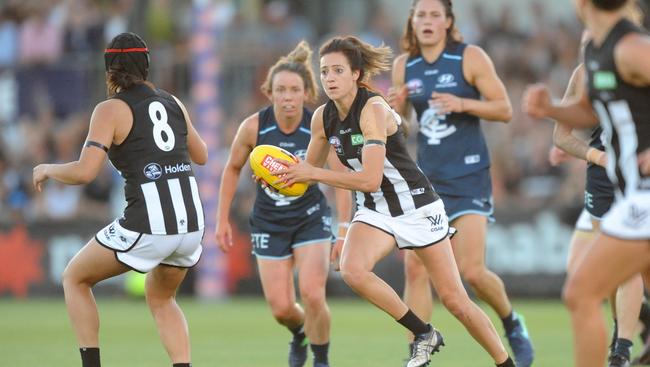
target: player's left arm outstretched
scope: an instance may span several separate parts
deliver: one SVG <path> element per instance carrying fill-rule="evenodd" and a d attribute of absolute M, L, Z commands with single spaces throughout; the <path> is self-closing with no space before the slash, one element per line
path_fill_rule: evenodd
<path fill-rule="evenodd" d="M 89 131 L 78 161 L 61 164 L 40 164 L 33 168 L 33 184 L 36 190 L 41 192 L 43 183 L 50 178 L 63 183 L 73 185 L 85 184 L 94 180 L 103 166 L 107 156 L 106 152 L 112 144 L 114 138 L 117 122 L 132 119 L 130 110 L 126 104 L 116 99 L 100 102 L 95 108 L 91 117 Z"/>

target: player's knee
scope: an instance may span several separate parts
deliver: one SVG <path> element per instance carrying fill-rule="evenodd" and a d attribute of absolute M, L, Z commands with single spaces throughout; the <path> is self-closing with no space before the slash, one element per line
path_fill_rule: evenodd
<path fill-rule="evenodd" d="M 481 266 L 464 266 L 459 269 L 460 270 L 461 278 L 466 282 L 473 288 L 480 288 L 480 285 L 485 276 L 486 271 L 485 267 Z"/>
<path fill-rule="evenodd" d="M 577 310 L 580 306 L 581 298 L 579 294 L 579 290 L 575 285 L 575 283 L 569 280 L 563 288 L 562 293 L 562 299 L 566 307 L 570 310 Z"/>
<path fill-rule="evenodd" d="M 64 270 L 62 274 L 62 283 L 64 290 L 73 287 L 84 284 L 88 286 L 94 286 L 89 282 L 84 281 L 84 279 L 80 276 L 78 272 L 76 271 L 68 264 Z"/>
<path fill-rule="evenodd" d="M 325 287 L 312 287 L 308 289 L 301 289 L 300 294 L 301 301 L 304 306 L 311 309 L 320 308 L 325 304 Z"/>
<path fill-rule="evenodd" d="M 277 321 L 281 324 L 286 324 L 284 323 L 292 319 L 294 309 L 295 305 L 290 302 L 284 301 L 280 301 L 282 302 L 277 302 L 271 303 L 271 312 L 276 321 Z"/>
<path fill-rule="evenodd" d="M 354 289 L 360 288 L 363 284 L 366 274 L 367 276 L 367 271 L 364 270 L 356 266 L 351 266 L 345 263 L 341 265 L 341 275 L 345 283 L 349 286 Z"/>
<path fill-rule="evenodd" d="M 471 307 L 470 301 L 468 297 L 459 293 L 448 293 L 439 295 L 441 302 L 448 311 L 458 319 L 463 319 L 469 312 L 469 307 Z"/>
<path fill-rule="evenodd" d="M 405 262 L 405 278 L 407 282 L 414 283 L 428 283 L 429 279 L 429 275 L 426 269 L 422 263 L 418 261 L 411 261 L 409 262 Z"/>

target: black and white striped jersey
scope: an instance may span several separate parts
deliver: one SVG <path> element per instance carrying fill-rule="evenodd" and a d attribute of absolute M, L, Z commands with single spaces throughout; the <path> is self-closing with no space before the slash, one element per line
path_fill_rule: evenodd
<path fill-rule="evenodd" d="M 204 226 L 203 210 L 187 147 L 187 126 L 182 110 L 170 94 L 160 89 L 152 89 L 143 84 L 119 93 L 114 97 L 128 103 L 133 115 L 133 125 L 126 139 L 119 145 L 112 145 L 108 153 L 110 161 L 126 181 L 125 190 L 127 205 L 120 223 L 124 228 L 138 232 L 158 235 L 187 233 L 202 230 Z"/>
<path fill-rule="evenodd" d="M 644 177 L 640 172 L 637 155 L 650 147 L 650 86 L 638 87 L 625 82 L 617 70 L 614 55 L 614 51 L 617 44 L 624 36 L 630 33 L 646 33 L 627 19 L 622 19 L 613 27 L 599 48 L 590 41 L 585 50 L 585 64 L 587 72 L 589 97 L 603 129 L 603 139 L 608 158 L 607 173 L 614 186 L 618 188 L 618 195 L 625 195 L 638 190 L 650 190 L 650 177 Z"/>
<path fill-rule="evenodd" d="M 431 203 L 439 199 L 431 184 L 410 156 L 406 147 L 406 142 L 400 125 L 397 132 L 387 138 L 386 147 L 386 156 L 384 160 L 384 171 L 380 189 L 373 193 L 356 192 L 357 205 L 394 217 L 399 216 Z M 341 121 L 336 107 L 333 101 L 328 101 L 324 108 L 323 115 L 324 130 L 330 145 L 333 146 L 340 161 L 349 168 L 356 171 L 362 171 L 362 151 L 365 143 L 360 127 L 360 118 L 362 110 L 370 98 L 378 95 L 360 87 L 345 120 Z"/>

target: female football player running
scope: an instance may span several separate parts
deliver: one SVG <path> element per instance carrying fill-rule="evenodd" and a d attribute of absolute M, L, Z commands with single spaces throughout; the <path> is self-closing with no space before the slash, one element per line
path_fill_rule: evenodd
<path fill-rule="evenodd" d="M 650 107 L 647 102 L 650 97 L 650 69 L 646 66 L 650 55 L 650 36 L 626 18 L 626 6 L 630 0 L 575 0 L 578 14 L 592 37 L 585 50 L 584 62 L 588 86 L 574 102 L 560 106 L 552 104 L 546 87 L 542 85 L 531 86 L 526 92 L 523 103 L 525 111 L 537 118 L 549 117 L 560 123 L 576 128 L 592 127 L 600 123 L 604 132 L 604 145 L 607 156 L 607 174 L 615 189 L 614 203 L 601 222 L 601 232 L 572 275 L 570 273 L 565 286 L 564 296 L 571 315 L 575 339 L 575 359 L 577 367 L 602 366 L 607 356 L 605 324 L 602 315 L 601 302 L 622 283 L 639 273 L 648 277 L 650 266 L 650 178 L 640 165 L 642 159 L 636 157 L 650 147 Z"/>
<path fill-rule="evenodd" d="M 328 274 L 332 235 L 330 210 L 323 194 L 317 186 L 311 186 L 304 195 L 297 197 L 284 196 L 265 184 L 258 187 L 256 200 L 250 219 L 253 250 L 256 258 L 265 298 L 275 319 L 292 332 L 293 338 L 290 344 L 289 367 L 302 367 L 307 359 L 307 345 L 311 344 L 315 366 L 324 367 L 328 365 L 330 315 L 326 300 L 325 288 Z M 247 162 L 249 154 L 256 145 L 268 144 L 281 147 L 300 157 L 304 158 L 310 138 L 310 120 L 313 113 L 304 107 L 304 102 L 314 102 L 317 96 L 316 82 L 310 63 L 312 51 L 307 43 L 303 41 L 288 55 L 280 59 L 268 72 L 267 77 L 261 88 L 273 104 L 247 118 L 242 122 L 232 144 L 229 158 L 222 176 L 217 217 L 216 239 L 221 249 L 227 252 L 233 245 L 229 214 L 241 170 Z M 350 216 L 351 193 L 346 190 L 337 190 L 337 202 L 340 243 L 345 235 Z M 298 274 L 298 287 L 304 310 L 296 301 L 294 281 L 294 267 Z M 341 168 L 341 164 L 333 158 L 331 163 Z"/>
<path fill-rule="evenodd" d="M 374 265 L 396 247 L 413 250 L 422 260 L 443 303 L 490 355 L 499 366 L 514 366 L 492 324 L 485 314 L 471 301 L 462 285 L 449 240 L 450 229 L 442 202 L 427 179 L 408 154 L 399 116 L 391 109 L 383 98 L 368 88 L 369 76 L 388 69 L 391 53 L 388 47 L 373 47 L 352 36 L 328 40 L 320 49 L 320 71 L 321 83 L 330 100 L 315 111 L 312 121 L 312 136 L 305 161 L 295 164 L 284 162 L 290 167 L 276 172 L 284 175 L 281 181 L 288 185 L 298 182 L 317 182 L 356 191 L 357 210 L 345 240 L 341 256 L 341 272 L 344 280 L 355 292 L 387 313 L 416 336 L 408 367 L 424 366 L 443 343 L 442 334 L 414 314 L 391 287 L 373 273 Z M 322 168 L 332 147 L 338 157 L 352 172 L 338 172 Z"/>
<path fill-rule="evenodd" d="M 417 152 L 417 162 L 442 199 L 451 225 L 459 230 L 452 240 L 453 252 L 462 277 L 472 288 L 480 299 L 486 302 L 499 316 L 518 366 L 529 367 L 534 360 L 534 352 L 523 317 L 514 311 L 502 280 L 484 264 L 488 221 L 493 221 L 492 188 L 488 150 L 479 120 L 508 122 L 513 114 L 506 90 L 496 72 L 489 56 L 478 46 L 463 43 L 462 38 L 455 26 L 455 14 L 450 0 L 413 0 L 403 39 L 404 53 L 396 58 L 392 72 L 393 86 L 389 93 L 389 104 L 403 116 L 408 116 L 412 106 L 415 110 L 419 126 Z M 405 282 L 404 301 L 423 319 L 430 319 L 432 312 L 432 297 L 430 284 L 425 267 L 413 251 L 405 255 Z"/>

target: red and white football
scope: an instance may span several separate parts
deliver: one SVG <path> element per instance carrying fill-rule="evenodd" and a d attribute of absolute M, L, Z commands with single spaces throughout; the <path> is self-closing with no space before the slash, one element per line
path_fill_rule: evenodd
<path fill-rule="evenodd" d="M 307 183 L 298 182 L 284 188 L 279 188 L 281 184 L 275 185 L 273 184 L 281 178 L 270 173 L 279 169 L 285 168 L 287 166 L 276 160 L 277 159 L 288 161 L 298 162 L 298 159 L 291 153 L 279 147 L 272 145 L 257 145 L 249 155 L 249 163 L 254 174 L 259 178 L 277 190 L 281 194 L 287 196 L 300 196 L 304 194 L 308 187 Z"/>

